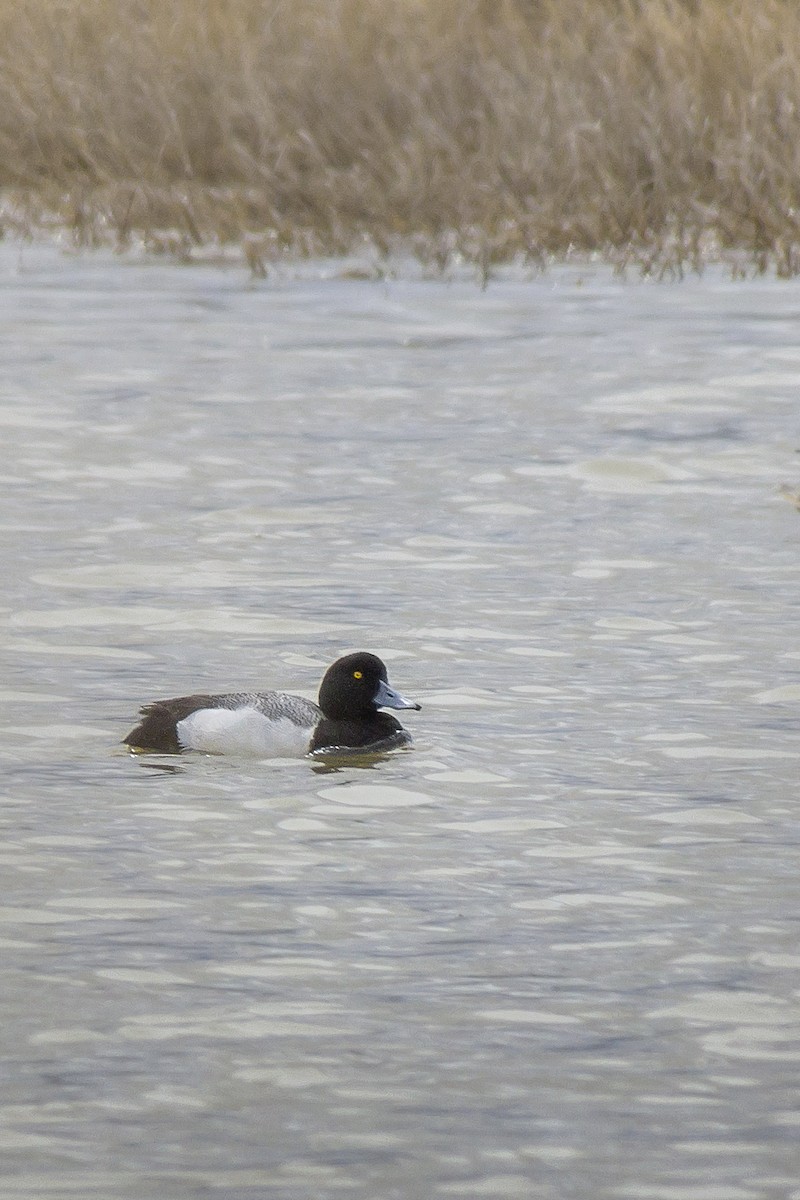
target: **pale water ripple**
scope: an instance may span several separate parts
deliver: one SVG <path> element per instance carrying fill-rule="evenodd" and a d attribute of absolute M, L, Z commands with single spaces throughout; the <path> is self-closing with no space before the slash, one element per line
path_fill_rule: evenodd
<path fill-rule="evenodd" d="M 0 244 L 3 595 L 0 599 L 2 819 L 0 1189 L 4 1200 L 162 1200 L 524 1198 L 535 1200 L 777 1200 L 800 1196 L 800 1020 L 798 760 L 800 517 L 779 488 L 799 489 L 797 281 L 731 283 L 713 272 L 678 285 L 624 284 L 588 267 L 533 280 L 368 283 L 324 273 L 248 283 L 238 272 L 146 264 Z M 424 707 L 405 716 L 415 747 L 362 765 L 127 755 L 119 743 L 143 700 L 192 690 L 284 687 L 310 696 L 336 654 L 361 646 L 384 655 L 396 684 Z"/>

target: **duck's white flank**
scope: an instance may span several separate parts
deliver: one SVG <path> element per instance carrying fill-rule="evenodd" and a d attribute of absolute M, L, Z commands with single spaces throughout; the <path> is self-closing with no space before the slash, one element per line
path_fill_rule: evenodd
<path fill-rule="evenodd" d="M 252 755 L 266 757 L 301 757 L 307 754 L 315 722 L 303 726 L 285 717 L 269 718 L 254 708 L 245 706 L 237 709 L 221 708 L 199 709 L 177 724 L 177 736 L 182 747 L 208 753 Z"/>

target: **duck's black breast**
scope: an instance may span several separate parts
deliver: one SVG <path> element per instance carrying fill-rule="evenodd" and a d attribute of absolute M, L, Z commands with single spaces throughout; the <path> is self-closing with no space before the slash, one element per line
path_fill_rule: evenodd
<path fill-rule="evenodd" d="M 409 744 L 412 740 L 410 735 L 393 716 L 382 712 L 374 712 L 368 716 L 356 719 L 337 719 L 323 718 L 316 727 L 310 745 L 310 752 L 321 752 L 327 749 L 377 749 L 390 749 Z"/>

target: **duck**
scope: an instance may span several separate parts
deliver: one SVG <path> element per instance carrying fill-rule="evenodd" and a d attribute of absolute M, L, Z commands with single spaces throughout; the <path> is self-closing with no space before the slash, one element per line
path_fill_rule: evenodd
<path fill-rule="evenodd" d="M 405 697 L 389 685 L 387 668 L 378 656 L 361 650 L 337 659 L 327 670 L 321 682 L 317 704 L 301 696 L 279 691 L 196 694 L 151 702 L 140 708 L 140 722 L 122 741 L 134 752 L 179 753 L 192 750 L 213 754 L 237 754 L 264 757 L 301 757 L 309 755 L 383 752 L 411 744 L 411 735 L 392 715 L 378 710 L 382 708 L 420 710 L 420 704 Z"/>

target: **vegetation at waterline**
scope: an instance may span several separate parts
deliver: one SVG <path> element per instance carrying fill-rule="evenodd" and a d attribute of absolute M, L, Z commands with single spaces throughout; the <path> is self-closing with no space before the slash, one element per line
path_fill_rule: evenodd
<path fill-rule="evenodd" d="M 795 0 L 0 0 L 0 223 L 17 234 L 53 226 L 69 230 L 77 244 L 141 245 L 190 255 L 195 247 L 240 246 L 256 271 L 289 254 L 340 254 L 367 247 L 376 263 L 406 251 L 443 270 L 453 260 L 473 262 L 485 276 L 496 263 L 518 258 L 537 263 L 586 252 L 653 271 L 679 271 L 727 254 L 745 269 L 800 272 L 800 7 Z"/>

